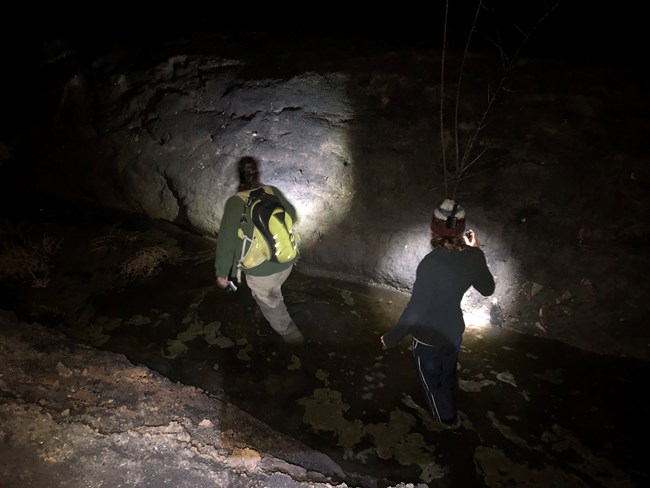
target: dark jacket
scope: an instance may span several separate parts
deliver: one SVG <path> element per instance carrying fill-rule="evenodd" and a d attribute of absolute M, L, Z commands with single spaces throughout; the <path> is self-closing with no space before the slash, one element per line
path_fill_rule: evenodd
<path fill-rule="evenodd" d="M 495 285 L 493 276 L 488 268 L 482 249 L 468 246 L 462 251 L 449 250 L 440 248 L 434 249 L 422 259 L 418 266 L 412 295 L 397 324 L 382 337 L 387 348 L 394 347 L 410 334 L 419 341 L 431 345 L 452 345 L 458 343 L 466 329 L 461 308 L 461 301 L 466 291 L 472 286 L 485 297 L 494 293 Z"/>

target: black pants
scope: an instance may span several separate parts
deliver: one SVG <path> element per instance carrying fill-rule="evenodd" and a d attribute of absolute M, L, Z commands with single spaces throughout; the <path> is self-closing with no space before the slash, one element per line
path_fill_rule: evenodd
<path fill-rule="evenodd" d="M 456 416 L 454 393 L 456 385 L 456 369 L 462 338 L 454 345 L 439 346 L 425 344 L 413 338 L 413 353 L 426 398 L 434 418 L 444 422 L 452 422 Z"/>

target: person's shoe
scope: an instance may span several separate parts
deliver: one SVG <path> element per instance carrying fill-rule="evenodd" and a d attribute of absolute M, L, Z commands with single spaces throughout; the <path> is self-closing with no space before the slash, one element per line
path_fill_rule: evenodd
<path fill-rule="evenodd" d="M 296 329 L 291 333 L 285 336 L 282 336 L 283 341 L 288 344 L 293 345 L 303 345 L 304 343 L 304 337 L 300 331 Z"/>
<path fill-rule="evenodd" d="M 445 421 L 441 420 L 441 424 L 445 427 L 445 429 L 456 432 L 460 430 L 462 427 L 462 420 L 459 415 L 456 415 L 455 418 L 449 421 Z"/>

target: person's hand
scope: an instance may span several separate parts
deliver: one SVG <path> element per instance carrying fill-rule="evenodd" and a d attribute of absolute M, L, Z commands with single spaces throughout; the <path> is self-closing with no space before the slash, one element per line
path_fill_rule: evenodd
<path fill-rule="evenodd" d="M 387 348 L 386 344 L 385 344 L 383 336 L 381 336 L 380 339 L 382 345 L 382 349 L 386 350 Z"/>
<path fill-rule="evenodd" d="M 470 229 L 465 232 L 465 233 L 463 237 L 467 245 L 474 247 L 480 247 L 480 242 L 477 235 L 475 231 L 474 231 Z"/>
<path fill-rule="evenodd" d="M 226 276 L 224 277 L 217 277 L 217 281 L 216 282 L 219 287 L 223 289 L 225 289 L 228 285 L 228 277 Z"/>

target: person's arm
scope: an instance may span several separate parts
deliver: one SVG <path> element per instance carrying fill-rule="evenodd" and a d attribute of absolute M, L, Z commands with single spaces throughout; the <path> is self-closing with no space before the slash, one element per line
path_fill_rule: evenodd
<path fill-rule="evenodd" d="M 490 296 L 495 290 L 495 282 L 492 274 L 488 267 L 484 253 L 480 250 L 477 251 L 477 262 L 478 270 L 473 286 L 476 290 L 484 296 Z"/>
<path fill-rule="evenodd" d="M 424 263 L 428 262 L 429 254 L 417 265 L 416 276 L 410 300 L 400 316 L 396 325 L 395 325 L 381 337 L 381 342 L 384 349 L 389 349 L 398 345 L 406 336 L 410 334 L 414 325 L 420 322 L 419 316 L 423 313 L 417 310 L 421 307 L 416 306 L 417 300 L 413 300 L 427 287 L 422 284 L 427 282 L 426 276 L 428 272 L 426 270 L 430 267 Z"/>
<path fill-rule="evenodd" d="M 397 324 L 384 334 L 380 338 L 383 349 L 389 349 L 394 347 L 398 345 L 410 332 L 410 328 L 407 324 L 407 322 L 405 319 L 407 312 L 406 308 L 402 313 L 399 320 Z"/>
<path fill-rule="evenodd" d="M 475 231 L 471 229 L 469 229 L 464 233 L 463 237 L 467 245 L 473 247 L 480 247 L 480 242 L 477 235 Z"/>
<path fill-rule="evenodd" d="M 217 284 L 220 288 L 225 289 L 228 285 L 228 276 L 217 276 Z"/>
<path fill-rule="evenodd" d="M 380 337 L 383 349 L 389 349 L 394 347 L 398 345 L 408 334 L 407 327 L 402 324 L 398 324 Z"/>
<path fill-rule="evenodd" d="M 244 203 L 238 196 L 232 196 L 227 201 L 224 210 L 218 235 L 215 260 L 215 271 L 217 279 L 217 283 L 222 289 L 227 286 L 228 278 L 234 262 L 239 252 L 238 246 L 242 245 L 237 233 Z"/>

